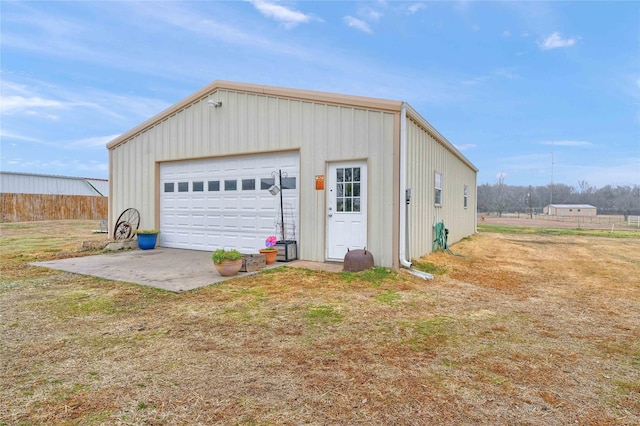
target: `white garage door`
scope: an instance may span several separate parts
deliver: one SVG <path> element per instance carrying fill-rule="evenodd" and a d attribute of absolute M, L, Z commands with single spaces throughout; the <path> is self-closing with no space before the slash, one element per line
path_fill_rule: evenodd
<path fill-rule="evenodd" d="M 299 155 L 295 152 L 277 153 L 164 163 L 160 167 L 160 201 L 161 229 L 159 245 L 166 247 L 212 251 L 219 248 L 235 248 L 244 253 L 255 253 L 263 247 L 266 237 L 274 235 L 281 240 L 280 219 L 280 194 L 272 195 L 267 189 L 279 181 L 278 171 L 282 170 L 283 201 L 286 238 L 293 239 L 298 221 L 299 201 Z"/>

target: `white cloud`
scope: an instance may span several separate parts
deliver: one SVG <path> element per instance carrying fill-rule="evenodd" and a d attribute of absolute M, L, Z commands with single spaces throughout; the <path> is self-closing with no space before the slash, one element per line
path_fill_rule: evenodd
<path fill-rule="evenodd" d="M 488 80 L 488 76 L 475 76 L 477 77 L 472 77 L 467 79 L 460 82 L 461 85 L 466 86 L 472 86 L 480 84 L 485 82 Z"/>
<path fill-rule="evenodd" d="M 17 112 L 21 112 L 31 110 L 35 108 L 63 108 L 67 106 L 62 102 L 50 99 L 46 99 L 36 96 L 28 97 L 15 95 L 13 96 L 4 96 L 1 98 L 0 109 L 1 114 L 9 114 Z"/>
<path fill-rule="evenodd" d="M 543 50 L 548 50 L 558 48 L 568 47 L 572 46 L 576 43 L 577 39 L 575 38 L 562 38 L 561 34 L 557 32 L 554 32 L 543 40 L 538 42 L 538 46 Z"/>
<path fill-rule="evenodd" d="M 425 9 L 426 7 L 427 6 L 423 3 L 416 3 L 409 5 L 406 9 L 409 14 L 414 14 L 421 10 Z"/>
<path fill-rule="evenodd" d="M 0 114 L 5 115 L 23 115 L 44 118 L 48 120 L 58 120 L 63 112 L 72 111 L 77 114 L 89 110 L 97 111 L 103 115 L 118 119 L 122 119 L 134 115 L 142 118 L 152 116 L 168 106 L 166 102 L 155 99 L 125 95 L 95 90 L 89 90 L 77 91 L 63 87 L 59 87 L 40 80 L 30 79 L 27 85 L 10 81 L 3 81 L 3 92 L 0 98 Z"/>
<path fill-rule="evenodd" d="M 358 15 L 359 15 L 364 19 L 365 19 L 369 21 L 374 21 L 376 22 L 380 20 L 383 15 L 383 13 L 379 11 L 373 9 L 369 7 L 361 7 L 358 11 Z"/>
<path fill-rule="evenodd" d="M 260 0 L 254 0 L 250 2 L 260 13 L 267 17 L 283 23 L 286 28 L 292 28 L 300 24 L 307 23 L 314 19 L 313 17 L 298 11 L 290 9 L 282 5 Z"/>
<path fill-rule="evenodd" d="M 43 141 L 36 138 L 19 134 L 11 132 L 9 132 L 3 129 L 0 129 L 0 138 L 5 139 L 19 140 L 29 142 L 35 142 L 39 143 Z"/>
<path fill-rule="evenodd" d="M 78 140 L 68 143 L 64 148 L 71 149 L 77 149 L 94 148 L 96 147 L 101 148 L 105 148 L 107 143 L 113 140 L 119 136 L 119 133 L 114 135 L 102 136 L 91 137 Z"/>
<path fill-rule="evenodd" d="M 505 30 L 502 32 L 502 36 L 505 37 L 510 37 L 511 35 L 511 34 L 510 30 Z"/>
<path fill-rule="evenodd" d="M 501 68 L 496 70 L 495 69 L 494 73 L 496 76 L 501 77 L 512 80 L 520 78 L 518 74 L 514 73 L 512 69 L 506 68 Z"/>
<path fill-rule="evenodd" d="M 345 16 L 343 19 L 347 26 L 351 27 L 370 34 L 372 33 L 372 31 L 369 25 L 365 22 L 359 19 L 355 18 L 351 16 Z"/>
<path fill-rule="evenodd" d="M 569 140 L 560 140 L 556 141 L 547 141 L 541 142 L 542 145 L 565 146 L 572 147 L 576 147 L 593 146 L 593 144 L 589 142 L 585 141 Z"/>
<path fill-rule="evenodd" d="M 460 151 L 467 151 L 467 150 L 475 148 L 477 146 L 474 144 L 464 144 L 460 145 L 454 144 L 455 147 Z"/>

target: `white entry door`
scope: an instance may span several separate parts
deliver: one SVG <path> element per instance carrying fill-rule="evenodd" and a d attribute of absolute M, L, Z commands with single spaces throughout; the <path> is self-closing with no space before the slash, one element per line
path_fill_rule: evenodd
<path fill-rule="evenodd" d="M 367 244 L 367 174 L 366 161 L 355 161 L 351 162 L 331 163 L 328 168 L 327 207 L 327 260 L 342 260 L 349 249 L 364 249 Z"/>

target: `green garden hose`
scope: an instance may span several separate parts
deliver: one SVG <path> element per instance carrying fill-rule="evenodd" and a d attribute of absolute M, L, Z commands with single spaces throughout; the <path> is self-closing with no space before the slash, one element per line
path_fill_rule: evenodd
<path fill-rule="evenodd" d="M 437 222 L 434 226 L 434 230 L 435 238 L 433 243 L 432 250 L 433 251 L 439 250 L 450 254 L 456 256 L 465 257 L 454 253 L 449 250 L 447 241 L 449 232 L 447 228 L 445 228 L 443 220 L 442 222 Z"/>
<path fill-rule="evenodd" d="M 434 227 L 434 231 L 435 237 L 432 248 L 432 251 L 440 250 L 443 251 L 448 250 L 447 243 L 447 237 L 448 231 L 445 227 L 443 221 L 435 223 Z"/>

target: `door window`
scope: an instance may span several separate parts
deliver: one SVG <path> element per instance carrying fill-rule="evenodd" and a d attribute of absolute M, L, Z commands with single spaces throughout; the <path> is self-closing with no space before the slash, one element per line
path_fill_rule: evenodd
<path fill-rule="evenodd" d="M 336 168 L 336 210 L 339 212 L 360 212 L 361 208 L 360 185 L 361 185 L 360 174 L 360 167 L 349 167 L 345 168 Z"/>

